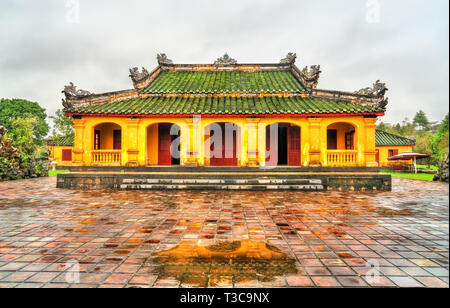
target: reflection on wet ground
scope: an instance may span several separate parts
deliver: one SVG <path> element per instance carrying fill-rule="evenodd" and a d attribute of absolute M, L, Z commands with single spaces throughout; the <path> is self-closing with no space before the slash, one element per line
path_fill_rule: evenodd
<path fill-rule="evenodd" d="M 368 193 L 320 192 L 194 192 L 178 191 L 174 192 L 98 191 L 89 192 L 55 189 L 55 177 L 15 182 L 0 183 L 0 287 L 264 287 L 347 287 L 351 286 L 448 287 L 448 185 L 401 179 L 393 179 L 394 192 Z M 79 262 L 80 282 L 67 281 L 68 263 Z M 368 264 L 377 264 L 379 276 L 376 282 L 367 278 Z"/>
<path fill-rule="evenodd" d="M 289 273 L 293 274 L 297 273 L 294 258 L 290 258 L 275 247 L 269 244 L 262 242 L 253 242 L 245 239 L 245 241 L 223 242 L 208 246 L 199 246 L 195 241 L 183 242 L 174 248 L 165 251 L 154 253 L 149 262 L 162 265 L 155 268 L 154 273 L 162 277 L 174 277 L 184 285 L 188 286 L 205 287 L 209 284 L 214 287 L 233 283 L 243 283 L 251 281 L 268 282 L 274 281 L 277 276 L 282 276 Z"/>

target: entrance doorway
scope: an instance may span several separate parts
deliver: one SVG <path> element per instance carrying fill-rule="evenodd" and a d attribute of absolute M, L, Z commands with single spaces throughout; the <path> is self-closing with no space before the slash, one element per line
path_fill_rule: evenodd
<path fill-rule="evenodd" d="M 300 127 L 286 123 L 277 123 L 266 127 L 266 166 L 301 166 L 301 138 L 300 136 L 301 132 Z M 271 137 L 274 133 L 275 131 L 277 135 L 272 141 Z"/>
<path fill-rule="evenodd" d="M 208 153 L 207 157 L 209 157 L 210 166 L 238 166 L 238 154 L 237 143 L 239 130 L 239 126 L 229 123 L 214 123 L 206 127 L 205 135 L 206 135 L 205 141 L 206 153 Z"/>

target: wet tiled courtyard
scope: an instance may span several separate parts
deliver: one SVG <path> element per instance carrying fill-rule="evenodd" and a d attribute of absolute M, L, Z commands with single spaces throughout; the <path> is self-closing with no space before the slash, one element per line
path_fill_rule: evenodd
<path fill-rule="evenodd" d="M 394 191 L 381 193 L 301 192 L 169 192 L 103 191 L 87 192 L 56 189 L 56 178 L 47 178 L 4 183 L 0 183 L 0 287 L 275 287 L 448 287 L 448 232 L 449 196 L 448 185 L 401 179 L 393 179 Z"/>

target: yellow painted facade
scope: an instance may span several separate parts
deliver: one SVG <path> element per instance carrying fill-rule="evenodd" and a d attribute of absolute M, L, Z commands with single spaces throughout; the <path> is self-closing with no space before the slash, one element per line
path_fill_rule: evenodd
<path fill-rule="evenodd" d="M 72 165 L 72 161 L 67 160 L 63 160 L 63 150 L 72 151 L 74 147 L 70 146 L 61 146 L 49 145 L 48 147 L 50 152 L 49 156 L 50 160 L 56 162 L 57 165 L 68 166 Z M 72 157 L 73 159 L 73 154 Z"/>
<path fill-rule="evenodd" d="M 412 145 L 402 146 L 397 146 L 393 145 L 395 146 L 377 146 L 376 149 L 378 151 L 379 159 L 379 166 L 382 167 L 386 167 L 404 164 L 411 164 L 411 160 L 407 161 L 390 161 L 388 160 L 389 156 L 389 151 L 393 150 L 397 150 L 398 154 L 402 154 L 404 152 L 413 152 L 413 147 Z"/>
<path fill-rule="evenodd" d="M 209 166 L 208 141 L 205 137 L 207 127 L 214 123 L 231 123 L 237 125 L 239 129 L 237 136 L 238 160 L 238 166 L 248 166 L 252 167 L 265 166 L 266 158 L 266 126 L 277 123 L 287 123 L 300 127 L 301 135 L 301 166 L 335 166 L 339 167 L 362 166 L 376 167 L 375 134 L 375 124 L 378 118 L 357 116 L 315 117 L 311 118 L 303 117 L 263 117 L 259 118 L 243 117 L 204 117 L 200 118 L 164 117 L 152 117 L 132 118 L 108 116 L 101 117 L 88 116 L 73 120 L 75 131 L 75 141 L 73 153 L 73 165 L 80 166 L 93 166 L 97 165 L 114 166 L 145 166 L 158 164 L 158 126 L 154 124 L 165 123 L 177 124 L 181 130 L 181 150 L 180 165 L 185 166 Z M 327 134 L 327 129 L 337 129 L 337 150 L 328 150 Z M 346 149 L 344 133 L 354 131 L 353 149 Z M 121 130 L 121 143 L 118 150 L 114 143 L 113 130 Z M 95 130 L 100 131 L 101 141 L 97 145 L 95 139 Z"/>

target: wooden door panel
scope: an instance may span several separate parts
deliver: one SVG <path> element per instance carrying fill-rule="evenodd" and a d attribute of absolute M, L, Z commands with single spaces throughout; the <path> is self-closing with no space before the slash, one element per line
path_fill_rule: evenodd
<path fill-rule="evenodd" d="M 226 147 L 225 128 L 225 123 L 219 123 L 221 128 L 222 138 L 222 157 L 210 157 L 210 166 L 236 166 L 238 162 L 237 155 L 237 132 L 233 130 L 233 137 L 232 144 Z M 214 144 L 210 144 L 210 155 L 213 155 L 214 151 Z M 210 134 L 218 133 L 217 131 L 211 130 Z"/>
<path fill-rule="evenodd" d="M 70 149 L 63 149 L 62 152 L 62 161 L 68 162 L 70 161 L 71 163 L 72 159 L 72 150 Z"/>
<path fill-rule="evenodd" d="M 327 149 L 330 150 L 337 150 L 337 130 L 333 129 L 334 130 L 327 130 Z"/>
<path fill-rule="evenodd" d="M 113 133 L 113 149 L 116 150 L 120 150 L 121 148 L 122 138 L 121 137 L 121 130 L 114 130 Z"/>
<path fill-rule="evenodd" d="M 300 128 L 296 126 L 293 126 L 288 128 L 288 165 L 291 166 L 300 166 L 301 164 L 301 151 Z"/>
<path fill-rule="evenodd" d="M 172 165 L 171 152 L 170 148 L 171 144 L 170 127 L 171 124 L 165 123 L 160 123 L 162 124 L 158 124 L 158 165 Z"/>

